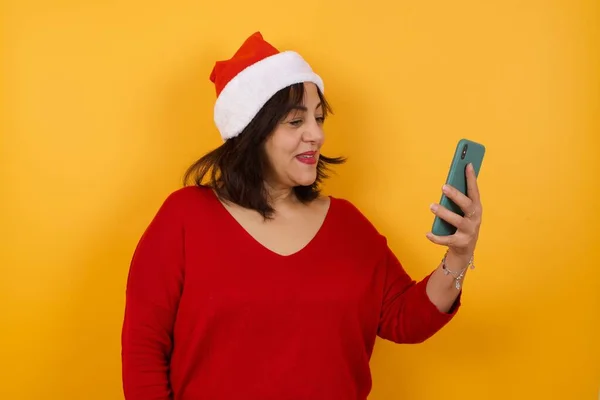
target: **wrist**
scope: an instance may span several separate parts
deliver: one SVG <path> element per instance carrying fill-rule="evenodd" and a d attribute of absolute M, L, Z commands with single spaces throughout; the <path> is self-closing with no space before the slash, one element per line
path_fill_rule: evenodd
<path fill-rule="evenodd" d="M 447 267 L 454 270 L 461 270 L 469 265 L 472 261 L 473 256 L 473 252 L 461 252 L 459 253 L 452 249 L 448 249 L 445 258 Z"/>
<path fill-rule="evenodd" d="M 462 281 L 468 268 L 472 269 L 476 268 L 473 263 L 473 255 L 465 254 L 457 254 L 448 249 L 442 261 L 442 265 L 441 267 L 445 275 L 451 275 L 454 281 L 454 285 L 457 290 L 461 290 L 462 286 Z"/>

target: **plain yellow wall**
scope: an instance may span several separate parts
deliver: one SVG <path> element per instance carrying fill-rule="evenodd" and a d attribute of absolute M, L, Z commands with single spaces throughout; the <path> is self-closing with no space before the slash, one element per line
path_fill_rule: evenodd
<path fill-rule="evenodd" d="M 600 111 L 600 11 L 597 1 L 398 1 L 357 3 L 355 10 L 347 1 L 280 2 L 276 1 L 57 1 L 14 0 L 5 4 L 2 56 L 3 128 L 0 166 L 2 214 L 0 398 L 16 400 L 102 400 L 122 398 L 120 376 L 120 331 L 128 263 L 137 240 L 166 194 L 178 188 L 183 170 L 202 153 L 221 143 L 211 117 L 215 90 L 207 78 L 215 60 L 229 57 L 249 34 L 258 29 L 279 48 L 300 50 L 326 81 L 326 93 L 336 113 L 327 123 L 327 153 L 350 157 L 326 186 L 327 192 L 353 200 L 387 237 L 409 272 L 419 279 L 436 265 L 444 251 L 424 238 L 433 221 L 427 205 L 438 200 L 455 142 L 463 136 L 485 143 L 487 152 L 479 182 L 486 211 L 476 258 L 477 270 L 469 272 L 461 315 L 435 337 L 420 346 L 397 346 L 379 340 L 373 359 L 374 390 L 370 399 L 596 399 L 600 381 L 600 261 L 599 239 Z"/>

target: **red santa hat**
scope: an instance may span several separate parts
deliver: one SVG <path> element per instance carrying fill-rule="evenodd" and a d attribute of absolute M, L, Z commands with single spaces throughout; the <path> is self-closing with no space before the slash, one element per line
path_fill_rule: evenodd
<path fill-rule="evenodd" d="M 230 60 L 217 61 L 210 75 L 210 80 L 215 84 L 217 97 L 214 109 L 214 121 L 224 141 L 240 134 L 264 105 L 276 92 L 295 83 L 312 82 L 323 92 L 324 86 L 322 79 L 312 70 L 310 66 L 296 51 L 285 51 L 281 52 L 264 40 L 260 32 L 256 32 L 248 37 Z"/>

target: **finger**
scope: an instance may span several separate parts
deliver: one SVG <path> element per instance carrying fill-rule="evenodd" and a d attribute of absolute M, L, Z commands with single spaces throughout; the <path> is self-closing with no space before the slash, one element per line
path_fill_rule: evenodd
<path fill-rule="evenodd" d="M 425 236 L 432 242 L 439 245 L 448 246 L 452 245 L 452 244 L 454 240 L 454 235 L 444 236 L 440 236 L 432 234 L 434 233 L 428 232 Z"/>
<path fill-rule="evenodd" d="M 445 207 L 436 203 L 432 203 L 430 209 L 435 215 L 454 226 L 457 228 L 459 228 L 463 220 L 462 216 L 453 212 L 449 210 Z"/>
<path fill-rule="evenodd" d="M 468 213 L 472 205 L 473 201 L 468 197 L 454 187 L 446 183 L 442 188 L 443 193 L 458 206 L 459 206 L 464 213 Z"/>
<path fill-rule="evenodd" d="M 473 165 L 470 162 L 466 169 L 467 187 L 467 194 L 470 199 L 475 203 L 480 203 L 480 196 L 478 187 L 477 183 L 477 179 Z"/>

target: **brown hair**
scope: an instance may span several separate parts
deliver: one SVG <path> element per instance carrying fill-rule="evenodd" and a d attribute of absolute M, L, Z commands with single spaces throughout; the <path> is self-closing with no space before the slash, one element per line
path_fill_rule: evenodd
<path fill-rule="evenodd" d="M 265 147 L 265 142 L 275 129 L 278 123 L 284 119 L 293 108 L 303 105 L 304 91 L 304 83 L 299 83 L 278 91 L 262 108 L 244 130 L 236 137 L 229 139 L 217 148 L 207 153 L 188 168 L 184 175 L 184 186 L 191 182 L 198 186 L 211 187 L 222 200 L 235 203 L 243 207 L 255 210 L 265 218 L 270 218 L 274 211 L 268 201 L 264 178 L 269 167 Z M 320 185 L 328 176 L 329 164 L 341 164 L 345 162 L 344 157 L 331 158 L 321 154 L 317 166 L 317 178 L 312 185 L 294 187 L 295 196 L 302 202 L 310 202 L 320 195 Z M 332 111 L 323 94 L 318 90 L 325 118 Z"/>

